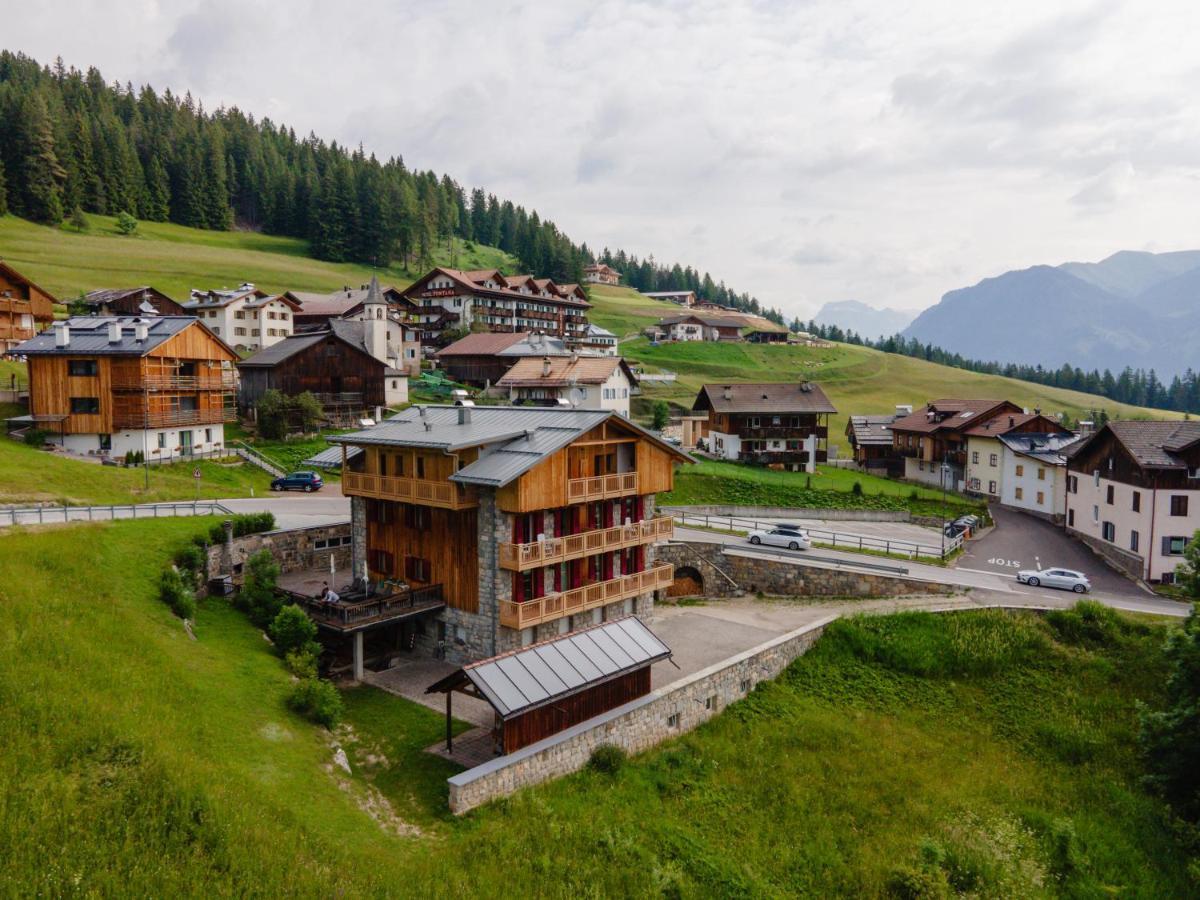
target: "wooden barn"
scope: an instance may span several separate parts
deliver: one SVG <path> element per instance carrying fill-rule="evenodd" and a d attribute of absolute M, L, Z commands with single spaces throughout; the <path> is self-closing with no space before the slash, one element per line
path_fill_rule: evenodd
<path fill-rule="evenodd" d="M 8 265 L 0 259 L 0 351 L 9 349 L 22 341 L 28 340 L 51 323 L 54 318 L 53 305 L 57 302 L 56 298 Z"/>
<path fill-rule="evenodd" d="M 447 749 L 452 751 L 452 696 L 455 691 L 484 700 L 495 710 L 493 744 L 496 755 L 506 755 L 649 694 L 651 687 L 651 665 L 671 657 L 672 651 L 636 616 L 628 616 L 566 634 L 508 653 L 467 665 L 427 688 L 426 692 L 446 694 Z"/>
<path fill-rule="evenodd" d="M 116 289 L 102 289 L 89 292 L 84 296 L 83 301 L 90 313 L 95 315 L 158 316 L 170 316 L 191 315 L 181 304 L 152 286 Z"/>
<path fill-rule="evenodd" d="M 364 323 L 332 319 L 323 330 L 292 335 L 238 363 L 241 375 L 239 406 L 244 410 L 252 408 L 268 390 L 275 389 L 289 396 L 311 391 L 327 408 L 344 407 L 355 416 L 376 406 L 387 406 L 391 398 L 388 383 L 389 378 L 406 381 L 402 372 L 393 372 L 386 363 L 372 356 L 364 342 Z"/>

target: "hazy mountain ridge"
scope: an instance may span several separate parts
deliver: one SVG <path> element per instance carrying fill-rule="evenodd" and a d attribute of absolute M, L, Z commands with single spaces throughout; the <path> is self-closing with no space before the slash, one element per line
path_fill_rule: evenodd
<path fill-rule="evenodd" d="M 820 325 L 835 325 L 845 330 L 853 331 L 863 337 L 872 338 L 883 336 L 890 336 L 900 332 L 912 322 L 916 315 L 915 311 L 886 308 L 877 308 L 856 300 L 826 302 L 813 319 Z"/>
<path fill-rule="evenodd" d="M 985 279 L 973 286 L 948 292 L 937 305 L 922 312 L 903 334 L 976 359 L 1059 367 L 1066 363 L 1080 368 L 1119 371 L 1127 366 L 1156 370 L 1162 378 L 1196 367 L 1196 340 L 1200 335 L 1200 251 L 1183 251 L 1161 254 L 1121 251 L 1098 263 L 1066 263 L 1058 267 L 1041 265 Z"/>

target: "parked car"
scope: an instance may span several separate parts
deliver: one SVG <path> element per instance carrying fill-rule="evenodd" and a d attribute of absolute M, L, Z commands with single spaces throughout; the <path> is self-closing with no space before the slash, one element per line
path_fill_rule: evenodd
<path fill-rule="evenodd" d="M 979 527 L 981 520 L 977 516 L 970 514 L 961 516 L 954 520 L 953 524 L 958 525 L 962 525 L 974 530 Z"/>
<path fill-rule="evenodd" d="M 806 550 L 811 548 L 811 544 L 808 534 L 802 530 L 788 529 L 781 526 L 770 529 L 753 531 L 749 535 L 749 543 L 756 545 L 767 545 L 784 547 L 793 550 Z"/>
<path fill-rule="evenodd" d="M 274 479 L 271 483 L 271 490 L 275 491 L 292 490 L 302 490 L 306 492 L 312 492 L 320 489 L 323 485 L 323 480 L 318 473 L 311 471 L 299 471 Z"/>
<path fill-rule="evenodd" d="M 1085 593 L 1090 591 L 1090 582 L 1085 574 L 1078 571 L 1058 568 L 1042 570 L 1022 570 L 1017 573 L 1016 577 L 1018 581 L 1035 587 L 1040 585 L 1069 590 L 1079 593 Z"/>

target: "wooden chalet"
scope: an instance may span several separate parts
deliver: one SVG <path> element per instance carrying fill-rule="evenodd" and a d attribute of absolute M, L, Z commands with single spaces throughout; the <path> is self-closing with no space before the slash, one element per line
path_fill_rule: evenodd
<path fill-rule="evenodd" d="M 55 320 L 53 305 L 58 302 L 56 298 L 0 259 L 0 351 L 11 349 L 21 342 L 28 340 Z"/>
<path fill-rule="evenodd" d="M 752 383 L 714 384 L 702 386 L 692 407 L 694 413 L 708 415 L 706 433 L 709 453 L 720 459 L 794 469 L 807 468 L 810 472 L 815 463 L 827 461 L 828 416 L 838 412 L 819 386 L 811 382 L 782 382 L 778 383 Z"/>
<path fill-rule="evenodd" d="M 359 287 L 345 286 L 341 289 L 330 293 L 287 291 L 284 295 L 298 304 L 299 308 L 293 316 L 296 328 L 325 325 L 331 319 L 339 318 L 354 319 L 362 312 L 370 291 L 370 284 L 364 284 Z M 379 291 L 391 314 L 404 319 L 418 307 L 407 298 L 401 290 L 393 286 L 380 286 Z"/>
<path fill-rule="evenodd" d="M 222 449 L 224 442 L 224 423 L 235 419 L 236 353 L 192 316 L 171 317 L 72 317 L 19 346 L 16 351 L 28 358 L 30 386 L 30 413 L 23 424 L 56 433 L 67 450 L 94 455 L 121 455 L 130 450 L 143 452 L 148 460 L 162 460 Z"/>
<path fill-rule="evenodd" d="M 862 470 L 880 470 L 889 475 L 900 475 L 903 470 L 903 460 L 894 449 L 891 428 L 892 423 L 898 418 L 899 413 L 878 415 L 850 415 L 845 431 L 851 450 L 852 458 Z"/>
<path fill-rule="evenodd" d="M 452 696 L 456 691 L 485 701 L 496 711 L 492 734 L 494 754 L 506 755 L 649 694 L 651 687 L 651 665 L 670 658 L 673 652 L 637 617 L 630 616 L 557 636 L 525 648 L 465 666 L 427 688 L 426 693 L 445 693 L 447 750 L 452 752 Z"/>
<path fill-rule="evenodd" d="M 672 489 L 674 467 L 690 458 L 612 411 L 492 407 L 415 406 L 372 428 L 329 439 L 344 447 L 342 491 L 352 498 L 354 573 L 359 579 L 404 584 L 413 589 L 438 584 L 447 607 L 412 638 L 416 646 L 463 662 L 491 657 L 565 632 L 625 615 L 650 612 L 655 592 L 672 584 L 672 566 L 655 564 L 652 545 L 671 536 L 672 519 L 654 514 L 654 495 Z"/>
<path fill-rule="evenodd" d="M 501 356 L 502 352 L 520 343 L 528 341 L 532 336 L 529 332 L 485 333 L 468 334 L 434 354 L 438 366 L 456 381 L 471 385 L 484 386 L 493 384 L 500 379 L 520 356 Z"/>
<path fill-rule="evenodd" d="M 622 276 L 620 272 L 605 264 L 590 264 L 584 267 L 584 281 L 591 283 L 596 283 L 610 285 L 618 285 Z"/>
<path fill-rule="evenodd" d="M 152 286 L 143 286 L 134 288 L 102 289 L 89 292 L 84 296 L 83 301 L 92 315 L 119 316 L 180 316 L 189 314 L 181 304 Z"/>
<path fill-rule="evenodd" d="M 1024 413 L 1022 408 L 1008 401 L 964 399 L 944 399 L 934 401 L 908 415 L 896 419 L 891 426 L 894 452 L 904 459 L 904 478 L 954 489 L 962 489 L 965 485 L 968 431 L 977 425 L 1003 415 Z"/>

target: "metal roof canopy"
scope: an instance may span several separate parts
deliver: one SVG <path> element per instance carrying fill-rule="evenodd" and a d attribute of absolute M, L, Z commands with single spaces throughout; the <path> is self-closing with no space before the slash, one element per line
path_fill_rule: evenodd
<path fill-rule="evenodd" d="M 672 651 L 637 617 L 631 616 L 592 626 L 512 652 L 465 666 L 427 688 L 426 693 L 447 693 L 471 685 L 482 699 L 486 700 L 504 721 L 672 656 Z"/>

